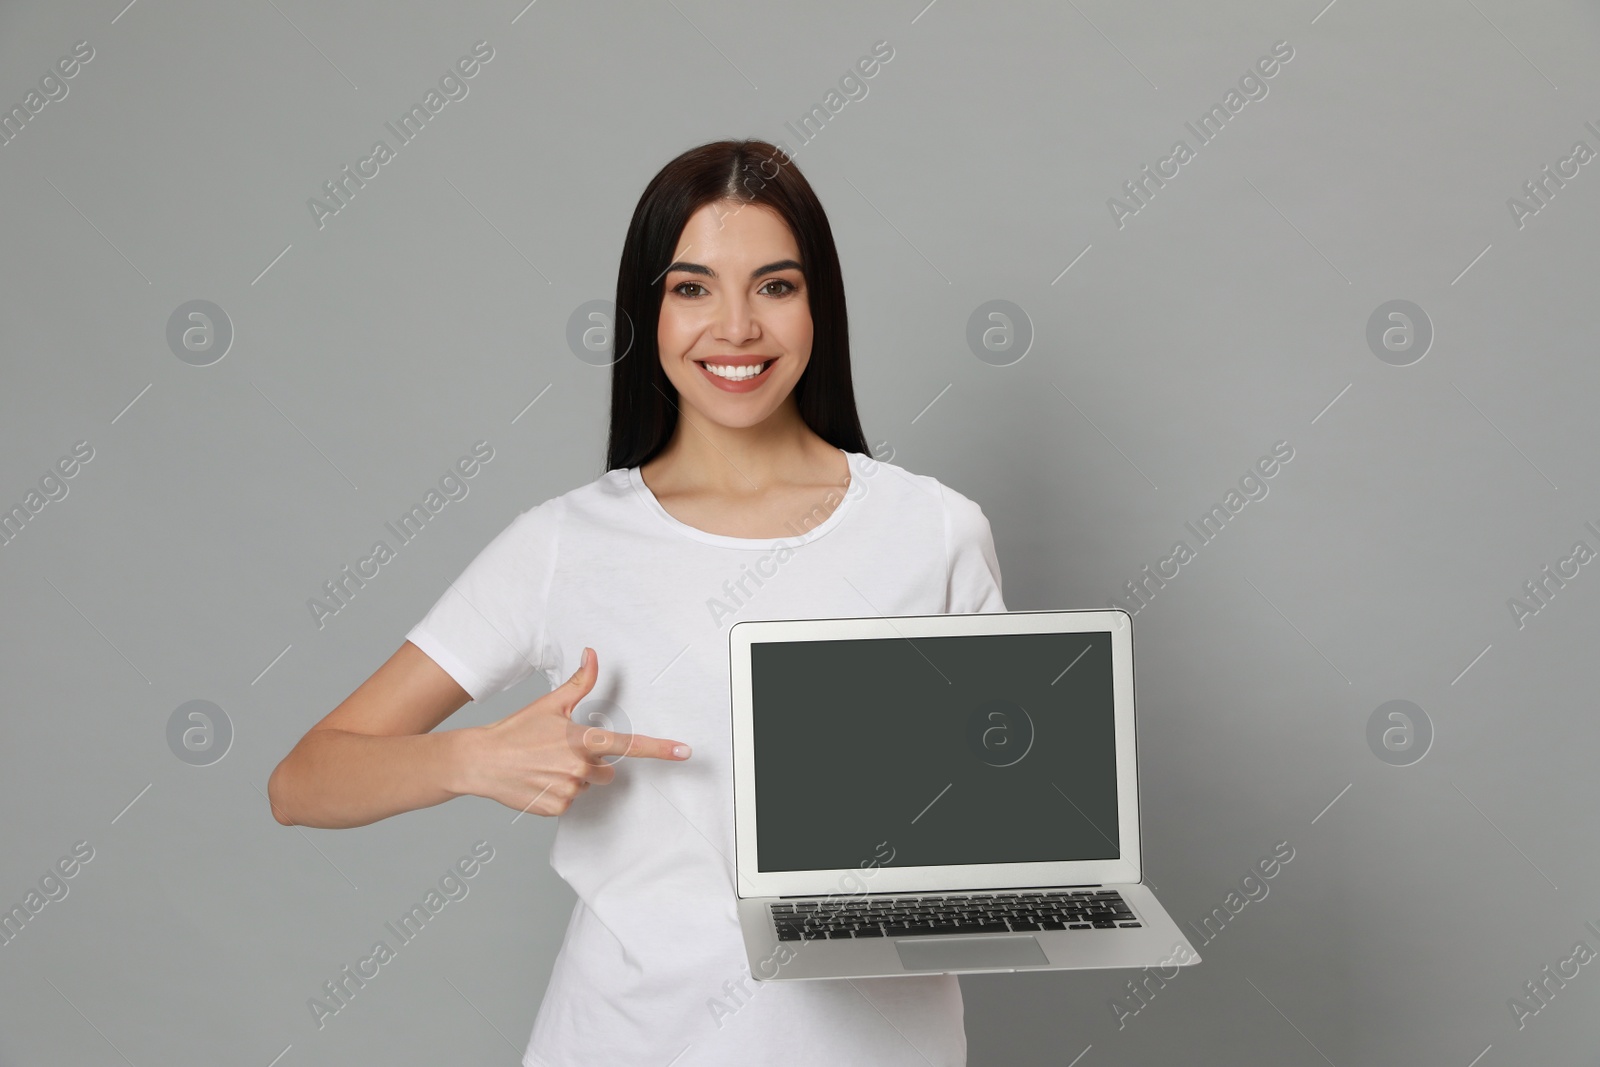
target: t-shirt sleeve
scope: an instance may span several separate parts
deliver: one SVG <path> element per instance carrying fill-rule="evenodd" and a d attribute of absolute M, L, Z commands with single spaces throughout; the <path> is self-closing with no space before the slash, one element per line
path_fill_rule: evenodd
<path fill-rule="evenodd" d="M 474 558 L 406 637 L 445 670 L 476 702 L 492 696 L 538 672 L 549 674 L 553 657 L 546 649 L 546 626 L 550 590 L 556 563 L 561 502 L 558 497 L 522 512 Z"/>
<path fill-rule="evenodd" d="M 957 492 L 941 485 L 941 494 L 944 505 L 946 546 L 948 559 L 946 613 L 1002 612 L 1007 610 L 1002 598 L 1001 575 L 989 522 L 977 503 Z"/>

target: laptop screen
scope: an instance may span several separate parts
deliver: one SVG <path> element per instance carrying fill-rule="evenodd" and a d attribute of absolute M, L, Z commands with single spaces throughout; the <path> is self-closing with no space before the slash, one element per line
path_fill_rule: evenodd
<path fill-rule="evenodd" d="M 1111 633 L 1087 632 L 756 642 L 750 648 L 758 871 L 771 872 L 905 866 L 1120 859 Z"/>

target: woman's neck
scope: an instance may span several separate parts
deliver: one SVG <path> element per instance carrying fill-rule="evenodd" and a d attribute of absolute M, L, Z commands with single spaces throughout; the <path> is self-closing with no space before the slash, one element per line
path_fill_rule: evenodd
<path fill-rule="evenodd" d="M 800 419 L 797 412 L 780 423 L 775 416 L 762 426 L 743 428 L 717 424 L 689 409 L 681 410 L 671 441 L 658 455 L 641 468 L 649 486 L 671 494 L 690 492 L 742 495 L 777 486 L 846 483 L 849 471 L 839 450 L 825 441 Z"/>

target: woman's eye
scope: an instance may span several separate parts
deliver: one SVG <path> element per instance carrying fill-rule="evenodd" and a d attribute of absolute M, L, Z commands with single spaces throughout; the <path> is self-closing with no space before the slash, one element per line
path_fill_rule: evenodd
<path fill-rule="evenodd" d="M 762 285 L 759 291 L 771 296 L 785 296 L 799 289 L 796 285 L 784 279 L 772 279 Z M 694 297 L 705 293 L 704 287 L 700 283 L 685 281 L 673 287 L 671 291 L 686 297 Z M 771 286 L 778 286 L 777 290 L 770 290 Z M 687 292 L 690 288 L 700 292 Z"/>

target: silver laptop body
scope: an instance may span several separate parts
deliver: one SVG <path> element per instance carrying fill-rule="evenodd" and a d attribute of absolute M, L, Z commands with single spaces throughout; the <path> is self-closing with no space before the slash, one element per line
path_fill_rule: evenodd
<path fill-rule="evenodd" d="M 1117 609 L 738 622 L 730 628 L 738 912 L 753 978 L 772 980 L 1093 968 L 1168 968 L 1197 964 L 1201 957 L 1142 880 L 1130 615 Z"/>

